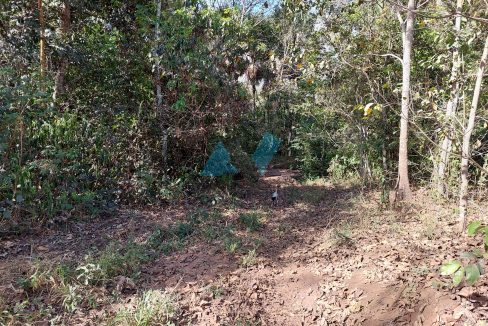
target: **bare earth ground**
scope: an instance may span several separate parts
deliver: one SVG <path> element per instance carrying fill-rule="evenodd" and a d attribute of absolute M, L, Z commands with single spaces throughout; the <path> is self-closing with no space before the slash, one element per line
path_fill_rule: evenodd
<path fill-rule="evenodd" d="M 488 319 L 488 280 L 485 274 L 475 286 L 449 289 L 449 279 L 443 279 L 438 273 L 440 264 L 482 244 L 481 239 L 454 234 L 455 211 L 451 205 L 434 200 L 423 190 L 416 191 L 412 204 L 388 209 L 379 204 L 380 193 L 351 186 L 322 183 L 299 184 L 289 170 L 273 170 L 256 185 L 242 185 L 232 197 L 215 202 L 211 209 L 221 211 L 225 219 L 223 226 L 237 221 L 240 212 L 259 212 L 266 218 L 259 230 L 251 231 L 241 228 L 236 231 L 246 244 L 255 244 L 257 258 L 245 267 L 241 262 L 247 251 L 228 252 L 219 238 L 209 242 L 198 232 L 188 238 L 180 249 L 144 265 L 132 291 L 118 294 L 112 303 L 77 310 L 63 319 L 67 325 L 98 325 L 121 306 L 130 304 L 145 289 L 166 289 L 178 294 L 180 311 L 178 319 L 181 325 L 480 325 Z M 115 217 L 68 225 L 64 228 L 38 235 L 0 239 L 0 293 L 5 299 L 22 301 L 28 296 L 18 285 L 18 279 L 27 276 L 36 260 L 47 262 L 80 260 L 86 253 L 102 248 L 112 241 L 143 240 L 159 225 L 168 225 L 185 218 L 197 205 L 191 204 L 161 208 L 151 208 L 144 210 L 123 210 Z M 276 207 L 271 206 L 270 197 L 274 185 L 280 185 L 280 199 Z M 472 203 L 475 208 L 474 219 L 485 219 L 487 209 Z M 99 289 L 105 293 L 111 289 Z"/>

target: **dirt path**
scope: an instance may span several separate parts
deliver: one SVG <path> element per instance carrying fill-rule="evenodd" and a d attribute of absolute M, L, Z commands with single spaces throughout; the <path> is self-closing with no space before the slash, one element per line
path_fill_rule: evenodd
<path fill-rule="evenodd" d="M 477 285 L 449 292 L 439 278 L 438 269 L 442 263 L 459 252 L 480 245 L 475 238 L 457 238 L 452 231 L 452 207 L 435 202 L 422 191 L 418 191 L 412 205 L 392 210 L 384 210 L 378 201 L 379 193 L 329 183 L 299 184 L 294 178 L 294 172 L 286 170 L 272 170 L 253 187 L 243 185 L 237 190 L 232 202 L 217 203 L 213 209 L 220 209 L 223 215 L 222 226 L 234 225 L 234 236 L 243 239 L 243 249 L 232 252 L 225 249 L 225 240 L 218 237 L 209 240 L 202 236 L 205 230 L 190 238 L 180 250 L 160 257 L 142 268 L 135 292 L 122 296 L 122 302 L 129 302 L 144 289 L 170 289 L 179 295 L 181 324 L 202 325 L 475 325 L 481 320 L 488 318 L 487 280 L 485 275 Z M 41 238 L 33 237 L 2 240 L 0 251 L 0 288 L 15 288 L 15 279 L 27 271 L 22 266 L 30 265 L 33 256 L 47 260 L 73 258 L 93 247 L 102 247 L 115 239 L 143 238 L 158 225 L 166 225 L 182 218 L 197 207 L 190 205 L 161 210 L 143 211 L 125 211 L 117 218 L 98 223 L 79 224 L 68 231 L 56 231 Z M 69 320 L 73 324 L 97 325 L 96 319 L 119 304 L 78 312 Z M 239 215 L 258 212 L 263 220 L 259 227 L 251 231 L 239 226 Z M 275 185 L 280 185 L 278 206 L 271 205 L 270 197 Z"/>
<path fill-rule="evenodd" d="M 247 209 L 261 209 L 269 204 L 269 197 L 275 185 L 280 185 L 280 201 L 277 207 L 269 209 L 269 217 L 264 229 L 258 231 L 264 242 L 258 251 L 258 262 L 250 268 L 241 268 L 235 259 L 213 247 L 193 246 L 183 255 L 182 264 L 175 262 L 173 257 L 166 257 L 157 265 L 163 275 L 153 286 L 157 287 L 162 281 L 165 286 L 179 286 L 185 295 L 192 293 L 192 300 L 187 301 L 187 318 L 196 324 L 205 325 L 235 324 L 236 322 L 265 325 L 438 325 L 478 321 L 479 315 L 473 314 L 469 303 L 460 296 L 432 289 L 432 280 L 438 277 L 438 267 L 447 258 L 445 250 L 454 245 L 461 249 L 459 241 L 452 241 L 456 236 L 450 232 L 451 216 L 450 207 L 416 205 L 396 211 L 381 210 L 377 201 L 379 193 L 366 193 L 354 188 L 345 188 L 328 184 L 300 185 L 288 170 L 272 170 L 253 190 L 245 189 L 241 194 L 245 199 L 241 206 Z M 224 295 L 215 299 L 204 290 L 211 286 L 222 287 Z M 415 203 L 432 202 L 424 193 L 418 191 Z M 479 291 L 487 289 L 481 285 Z"/>

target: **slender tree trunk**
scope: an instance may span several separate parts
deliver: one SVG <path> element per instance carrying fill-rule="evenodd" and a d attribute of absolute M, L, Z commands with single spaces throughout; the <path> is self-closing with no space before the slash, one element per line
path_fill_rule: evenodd
<path fill-rule="evenodd" d="M 54 102 L 61 95 L 65 93 L 65 77 L 68 66 L 68 59 L 66 53 L 64 53 L 61 59 L 56 76 L 55 81 L 55 87 L 53 95 Z M 67 0 L 64 0 L 61 12 L 61 35 L 65 45 L 67 44 L 68 34 L 70 29 L 71 19 L 71 13 L 70 6 Z"/>
<path fill-rule="evenodd" d="M 388 166 L 387 147 L 388 142 L 389 144 L 388 134 L 388 132 L 387 127 L 388 129 L 387 111 L 386 113 L 387 108 L 383 106 L 382 111 L 383 132 L 383 140 L 381 148 L 382 150 L 382 166 L 383 166 L 385 181 L 389 171 Z"/>
<path fill-rule="evenodd" d="M 438 193 L 445 196 L 447 192 L 446 181 L 446 171 L 448 164 L 454 136 L 454 128 L 453 121 L 458 105 L 460 88 L 459 73 L 461 65 L 461 60 L 459 52 L 460 42 L 459 37 L 461 29 L 461 13 L 464 0 L 457 0 L 456 7 L 456 15 L 454 27 L 455 39 L 453 47 L 452 66 L 450 82 L 451 86 L 450 97 L 446 107 L 445 121 L 447 128 L 446 134 L 441 143 L 440 157 L 435 180 Z"/>
<path fill-rule="evenodd" d="M 400 128 L 399 153 L 398 176 L 396 191 L 395 200 L 408 200 L 411 196 L 411 191 L 409 183 L 408 168 L 408 120 L 409 110 L 411 106 L 410 97 L 411 56 L 413 41 L 413 33 L 415 14 L 415 0 L 408 0 L 408 8 L 407 17 L 405 25 L 402 24 L 403 36 L 403 65 L 402 100 Z"/>
<path fill-rule="evenodd" d="M 45 21 L 43 4 L 42 0 L 38 0 L 38 9 L 40 28 L 40 35 L 39 51 L 40 61 L 40 73 L 41 79 L 44 79 L 46 70 L 47 64 L 45 49 Z"/>
<path fill-rule="evenodd" d="M 369 183 L 369 182 L 372 178 L 372 174 L 369 161 L 368 154 L 366 147 L 367 137 L 367 131 L 365 126 L 364 126 L 361 122 L 359 126 L 360 136 L 360 144 L 359 144 L 361 163 L 360 170 L 360 174 L 362 179 L 364 183 Z"/>
<path fill-rule="evenodd" d="M 155 73 L 156 102 L 156 109 L 157 113 L 161 116 L 163 121 L 162 126 L 162 140 L 161 149 L 162 161 L 165 166 L 167 164 L 168 150 L 168 134 L 169 132 L 165 122 L 164 121 L 166 118 L 163 112 L 163 99 L 161 83 L 161 72 L 160 61 L 157 57 L 154 74 Z M 162 4 L 161 0 L 156 0 L 156 9 L 157 7 L 155 30 L 156 48 L 156 52 L 159 47 L 160 39 L 160 24 L 161 16 Z"/>
<path fill-rule="evenodd" d="M 156 106 L 157 110 L 161 110 L 162 104 L 162 97 L 161 80 L 160 61 L 157 57 L 155 68 L 155 75 L 156 97 Z M 162 5 L 161 0 L 157 0 L 156 3 L 157 13 L 156 17 L 155 32 L 156 48 L 156 52 L 158 52 L 159 45 L 160 39 L 160 24 Z"/>
<path fill-rule="evenodd" d="M 469 181 L 468 176 L 469 161 L 471 157 L 470 140 L 475 124 L 476 112 L 481 90 L 483 76 L 488 55 L 488 38 L 487 36 L 485 43 L 483 52 L 477 74 L 473 97 L 467 125 L 464 131 L 462 147 L 461 174 L 460 199 L 459 206 L 460 213 L 459 216 L 459 228 L 461 233 L 464 229 L 466 224 L 467 204 L 468 184 Z"/>

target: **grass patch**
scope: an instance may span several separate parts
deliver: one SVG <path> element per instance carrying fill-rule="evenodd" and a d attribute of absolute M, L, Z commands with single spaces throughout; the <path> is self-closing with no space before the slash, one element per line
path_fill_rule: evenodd
<path fill-rule="evenodd" d="M 216 210 L 210 213 L 204 210 L 198 210 L 187 215 L 186 219 L 168 227 L 157 228 L 150 234 L 145 242 L 138 243 L 131 241 L 125 243 L 113 242 L 97 253 L 92 253 L 77 262 L 65 262 L 48 265 L 49 264 L 36 262 L 25 278 L 17 281 L 24 291 L 24 299 L 14 302 L 7 301 L 0 298 L 0 324 L 26 324 L 55 319 L 56 323 L 63 321 L 66 317 L 80 309 L 92 309 L 109 302 L 113 303 L 119 300 L 119 289 L 111 286 L 120 275 L 136 280 L 143 266 L 162 254 L 168 254 L 182 248 L 191 235 L 201 233 L 209 242 L 220 238 L 227 251 L 234 253 L 242 248 L 242 239 L 234 235 L 232 227 L 223 227 L 224 216 Z M 147 291 L 138 299 L 134 307 L 123 309 L 113 318 L 109 319 L 110 325 L 170 325 L 177 313 L 176 301 L 174 297 L 166 292 Z M 212 289 L 214 298 L 223 294 L 223 288 Z M 252 218 L 249 225 L 253 228 L 258 225 Z M 99 291 L 104 287 L 114 291 Z"/>
<path fill-rule="evenodd" d="M 438 238 L 439 236 L 439 223 L 436 217 L 429 216 L 425 216 L 422 220 L 422 230 L 421 232 L 423 237 L 427 238 L 429 240 L 434 240 Z"/>
<path fill-rule="evenodd" d="M 248 268 L 256 264 L 257 260 L 257 256 L 255 248 L 251 250 L 249 250 L 247 254 L 242 258 L 241 265 L 246 268 Z"/>
<path fill-rule="evenodd" d="M 261 227 L 262 229 L 264 217 L 262 213 L 254 211 L 254 212 L 241 213 L 238 219 L 241 224 L 245 226 L 246 226 L 247 230 L 253 232 L 259 230 Z"/>
<path fill-rule="evenodd" d="M 157 290 L 149 290 L 144 292 L 140 298 L 138 298 L 133 307 L 126 307 L 117 312 L 116 316 L 112 320 L 108 322 L 108 325 L 115 326 L 138 326 L 161 325 L 174 325 L 174 320 L 178 313 L 177 299 L 173 294 Z"/>
<path fill-rule="evenodd" d="M 169 230 L 176 237 L 180 239 L 183 239 L 187 237 L 193 233 L 195 229 L 195 224 L 190 222 L 179 222 Z"/>
<path fill-rule="evenodd" d="M 211 225 L 208 225 L 203 228 L 202 233 L 204 237 L 207 242 L 211 242 L 215 240 L 219 237 L 219 234 L 218 229 Z"/>
<path fill-rule="evenodd" d="M 225 290 L 223 287 L 216 285 L 212 285 L 208 287 L 206 289 L 209 294 L 211 294 L 212 298 L 215 299 L 220 297 L 224 295 L 225 294 Z"/>
<path fill-rule="evenodd" d="M 354 240 L 352 237 L 352 233 L 349 226 L 347 225 L 343 225 L 345 226 L 339 226 L 333 229 L 332 232 L 331 238 L 332 240 L 334 245 L 339 247 L 342 246 L 353 246 L 354 244 Z"/>
<path fill-rule="evenodd" d="M 103 250 L 97 259 L 93 260 L 92 264 L 100 267 L 100 273 L 101 281 L 107 280 L 119 275 L 132 276 L 139 271 L 140 265 L 149 261 L 150 259 L 147 246 L 131 242 L 125 246 L 121 244 L 112 243 Z M 93 272 L 95 276 L 97 271 L 92 271 Z"/>
<path fill-rule="evenodd" d="M 242 240 L 238 237 L 234 235 L 228 235 L 226 236 L 225 236 L 223 241 L 225 250 L 231 253 L 234 253 L 238 251 L 242 246 Z"/>

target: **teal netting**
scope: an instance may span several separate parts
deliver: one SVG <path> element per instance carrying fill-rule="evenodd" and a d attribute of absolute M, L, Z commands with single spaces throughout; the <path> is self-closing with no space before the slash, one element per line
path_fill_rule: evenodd
<path fill-rule="evenodd" d="M 225 174 L 235 174 L 239 171 L 230 163 L 230 157 L 229 153 L 220 141 L 216 146 L 213 152 L 210 156 L 203 170 L 200 174 L 202 176 L 221 176 Z"/>
<path fill-rule="evenodd" d="M 265 174 L 266 168 L 278 150 L 280 143 L 281 145 L 281 140 L 276 137 L 267 131 L 263 136 L 257 148 L 252 157 L 259 172 L 261 176 Z"/>

